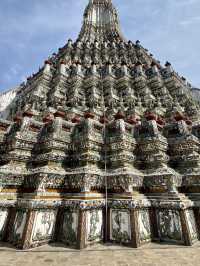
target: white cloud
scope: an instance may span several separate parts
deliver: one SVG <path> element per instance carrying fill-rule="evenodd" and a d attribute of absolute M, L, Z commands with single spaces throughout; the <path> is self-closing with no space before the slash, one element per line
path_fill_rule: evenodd
<path fill-rule="evenodd" d="M 187 26 L 193 24 L 200 23 L 200 16 L 196 17 L 192 17 L 181 21 L 180 22 L 179 24 L 185 26 Z"/>

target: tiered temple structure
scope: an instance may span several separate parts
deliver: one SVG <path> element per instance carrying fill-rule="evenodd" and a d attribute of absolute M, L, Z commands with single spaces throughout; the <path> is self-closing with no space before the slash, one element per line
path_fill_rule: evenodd
<path fill-rule="evenodd" d="M 138 42 L 134 43 L 125 39 L 121 32 L 117 12 L 110 0 L 90 0 L 84 14 L 83 26 L 76 42 L 69 40 L 65 46 L 46 60 L 42 68 L 17 89 L 16 95 L 7 109 L 6 120 L 0 119 L 0 240 L 10 242 L 19 248 L 26 249 L 50 242 L 62 242 L 67 246 L 81 249 L 98 242 L 113 242 L 134 247 L 153 241 L 191 245 L 199 239 L 200 235 L 200 110 L 199 105 L 192 96 L 190 85 L 174 71 L 169 61 L 163 66 Z"/>

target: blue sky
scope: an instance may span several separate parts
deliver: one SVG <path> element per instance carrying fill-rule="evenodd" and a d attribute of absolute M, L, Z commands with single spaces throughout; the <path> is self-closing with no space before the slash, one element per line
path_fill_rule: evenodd
<path fill-rule="evenodd" d="M 0 91 L 9 89 L 19 84 L 31 74 L 37 71 L 47 57 L 65 44 L 66 40 L 70 38 L 75 40 L 79 32 L 81 25 L 83 12 L 88 0 L 0 0 Z M 113 2 L 118 9 L 122 30 L 127 40 L 135 41 L 139 39 L 144 47 L 149 49 L 154 55 L 159 60 L 163 63 L 167 60 L 171 62 L 175 69 L 180 75 L 184 75 L 194 86 L 200 86 L 200 0 L 113 0 Z"/>

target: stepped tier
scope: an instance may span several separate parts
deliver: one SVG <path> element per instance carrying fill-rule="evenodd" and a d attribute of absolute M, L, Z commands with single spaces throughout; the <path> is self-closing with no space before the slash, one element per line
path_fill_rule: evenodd
<path fill-rule="evenodd" d="M 72 107 L 79 114 L 83 116 L 83 113 L 89 109 L 101 115 L 104 110 L 112 110 L 113 116 L 121 107 L 126 114 L 137 113 L 139 117 L 144 116 L 144 113 L 148 111 L 154 112 L 163 117 L 169 119 L 171 114 L 178 112 L 194 121 L 198 121 L 199 105 L 194 101 L 187 83 L 177 75 L 169 64 L 162 68 L 157 62 L 147 55 L 142 47 L 124 43 L 117 44 L 113 43 L 115 47 L 113 51 L 106 48 L 107 53 L 105 62 L 100 54 L 103 50 L 99 47 L 96 52 L 94 47 L 94 55 L 91 48 L 88 49 L 88 55 L 84 52 L 83 43 L 79 42 L 74 45 L 69 41 L 68 45 L 63 50 L 62 54 L 45 62 L 45 66 L 33 77 L 28 79 L 25 85 L 20 87 L 10 109 L 7 119 L 13 119 L 16 114 L 21 115 L 26 111 L 30 110 L 41 120 L 46 113 L 55 113 L 57 110 L 62 109 L 71 113 Z M 92 44 L 98 47 L 99 43 Z"/>
<path fill-rule="evenodd" d="M 61 242 L 80 249 L 100 241 L 109 241 L 136 247 L 151 241 L 161 241 L 191 245 L 200 238 L 200 138 L 199 105 L 193 98 L 190 85 L 174 71 L 169 61 L 163 67 L 139 42 L 133 43 L 124 39 L 120 30 L 117 13 L 110 0 L 90 0 L 85 12 L 83 25 L 79 36 L 75 44 L 71 40 L 61 49 L 46 60 L 42 68 L 17 89 L 16 95 L 6 112 L 6 120 L 0 119 L 0 240 L 11 242 L 19 248 L 27 249 L 52 241 Z"/>

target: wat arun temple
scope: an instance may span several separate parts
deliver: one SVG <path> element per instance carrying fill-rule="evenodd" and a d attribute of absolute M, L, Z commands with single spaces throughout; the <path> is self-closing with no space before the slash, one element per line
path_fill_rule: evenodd
<path fill-rule="evenodd" d="M 150 242 L 167 243 L 190 246 L 196 243 L 200 237 L 200 105 L 192 94 L 191 85 L 175 71 L 169 62 L 163 65 L 138 41 L 134 42 L 126 40 L 121 31 L 117 12 L 111 0 L 90 0 L 85 10 L 81 31 L 74 43 L 70 38 L 65 45 L 47 59 L 37 73 L 29 77 L 26 82 L 15 89 L 1 95 L 0 100 L 6 107 L 1 110 L 0 133 L 0 241 L 9 243 L 20 249 L 28 249 L 51 242 L 73 248 L 82 249 L 100 242 L 127 246 L 137 248 Z"/>

